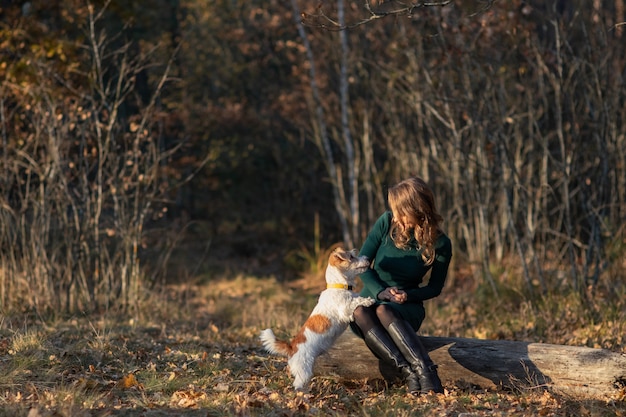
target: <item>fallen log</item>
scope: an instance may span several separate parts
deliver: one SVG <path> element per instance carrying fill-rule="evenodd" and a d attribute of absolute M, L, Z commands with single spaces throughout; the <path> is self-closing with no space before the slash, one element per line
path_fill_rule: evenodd
<path fill-rule="evenodd" d="M 444 337 L 420 337 L 434 362 L 438 364 L 440 377 L 444 385 L 477 386 L 484 388 L 544 389 L 581 398 L 605 400 L 623 400 L 626 396 L 626 354 L 593 348 L 528 342 Z M 329 351 L 319 357 L 315 365 L 315 375 L 335 376 L 341 379 L 385 379 L 392 382 L 396 377 L 392 369 L 386 367 L 378 361 L 361 340 L 348 329 Z"/>

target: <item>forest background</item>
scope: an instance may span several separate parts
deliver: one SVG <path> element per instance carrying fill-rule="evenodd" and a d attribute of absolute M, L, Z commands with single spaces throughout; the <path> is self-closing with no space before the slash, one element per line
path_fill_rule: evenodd
<path fill-rule="evenodd" d="M 291 286 L 298 279 L 315 288 L 330 248 L 339 242 L 358 249 L 371 225 L 385 208 L 386 187 L 410 175 L 420 175 L 431 184 L 455 250 L 445 300 L 434 306 L 432 333 L 570 343 L 623 351 L 626 235 L 626 60 L 623 0 L 521 1 L 364 2 L 234 1 L 162 0 L 158 1 L 0 2 L 0 312 L 7 341 L 23 318 L 67 317 L 114 312 L 136 319 L 151 315 L 145 307 L 158 293 L 169 299 L 174 284 L 211 285 L 224 278 L 238 282 L 242 274 Z"/>

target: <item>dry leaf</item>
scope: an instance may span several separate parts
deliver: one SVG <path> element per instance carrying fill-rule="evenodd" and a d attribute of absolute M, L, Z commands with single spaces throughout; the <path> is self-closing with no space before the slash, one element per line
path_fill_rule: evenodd
<path fill-rule="evenodd" d="M 134 388 L 142 389 L 143 387 L 137 380 L 134 374 L 130 373 L 122 378 L 118 383 L 118 387 L 123 389 L 127 389 Z"/>
<path fill-rule="evenodd" d="M 190 390 L 184 391 L 183 390 L 174 392 L 169 405 L 185 408 L 190 408 L 198 406 L 198 402 L 207 399 L 207 395 L 202 391 L 191 388 Z"/>
<path fill-rule="evenodd" d="M 214 388 L 215 391 L 220 392 L 228 392 L 229 390 L 229 385 L 226 383 L 221 383 L 221 382 L 217 384 L 216 385 Z"/>

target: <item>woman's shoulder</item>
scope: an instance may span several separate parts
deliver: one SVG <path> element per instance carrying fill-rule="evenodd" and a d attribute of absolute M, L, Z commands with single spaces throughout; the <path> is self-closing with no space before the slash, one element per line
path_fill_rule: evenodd
<path fill-rule="evenodd" d="M 380 236 L 386 235 L 389 231 L 392 217 L 392 213 L 390 211 L 386 211 L 378 217 L 374 224 L 372 228 L 372 232 L 376 233 Z"/>
<path fill-rule="evenodd" d="M 392 219 L 392 215 L 391 211 L 384 211 L 378 218 L 375 222 L 374 226 L 379 228 L 388 229 Z"/>
<path fill-rule="evenodd" d="M 445 233 L 441 232 L 437 239 L 435 243 L 435 252 L 436 256 L 435 258 L 438 262 L 445 263 L 449 263 L 452 256 L 452 246 L 451 241 Z"/>
<path fill-rule="evenodd" d="M 451 250 L 451 241 L 449 237 L 442 231 L 437 238 L 435 242 L 435 249 L 441 249 L 450 248 Z"/>

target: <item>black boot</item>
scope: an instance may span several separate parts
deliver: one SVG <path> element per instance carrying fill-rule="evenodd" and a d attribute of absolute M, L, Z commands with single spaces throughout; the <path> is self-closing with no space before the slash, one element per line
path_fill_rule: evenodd
<path fill-rule="evenodd" d="M 437 367 L 432 361 L 411 325 L 404 320 L 398 320 L 393 322 L 389 325 L 388 332 L 394 342 L 404 357 L 410 364 L 413 370 L 418 376 L 422 393 L 434 392 L 439 393 L 443 393 L 443 387 L 437 372 Z"/>
<path fill-rule="evenodd" d="M 380 325 L 369 330 L 364 336 L 364 340 L 369 349 L 382 361 L 392 364 L 397 368 L 407 384 L 407 390 L 414 395 L 418 395 L 422 391 L 417 374 L 412 370 L 411 366 L 402 355 L 394 343 L 385 329 Z"/>

